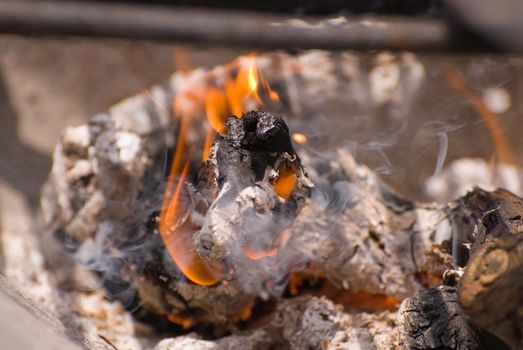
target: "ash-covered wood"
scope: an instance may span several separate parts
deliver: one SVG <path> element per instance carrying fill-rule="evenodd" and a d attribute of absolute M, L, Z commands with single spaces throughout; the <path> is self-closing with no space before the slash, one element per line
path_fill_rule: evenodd
<path fill-rule="evenodd" d="M 195 236 L 195 245 L 200 256 L 207 261 L 226 263 L 240 274 L 242 270 L 248 270 L 249 258 L 245 259 L 242 249 L 260 252 L 272 250 L 279 234 L 290 226 L 303 206 L 313 185 L 303 168 L 299 157 L 293 149 L 288 128 L 281 116 L 263 112 L 249 112 L 240 119 L 231 117 L 227 123 L 227 132 L 225 136 L 218 136 L 211 150 L 209 158 L 203 165 L 204 181 L 196 188 L 203 194 L 210 192 L 214 194 L 209 200 L 202 227 Z M 289 191 L 288 198 L 283 198 L 276 193 L 273 182 L 286 172 L 291 172 L 296 179 Z"/>
<path fill-rule="evenodd" d="M 292 226 L 289 243 L 281 255 L 288 265 L 307 271 L 317 269 L 323 272 L 330 281 L 341 288 L 403 298 L 411 294 L 420 287 L 415 275 L 419 272 L 417 264 L 421 264 L 425 258 L 427 245 L 443 217 L 438 210 L 419 208 L 413 203 L 402 199 L 385 186 L 367 167 L 357 164 L 351 155 L 342 149 L 330 159 L 321 159 L 308 154 L 302 156 L 303 163 L 315 185 L 312 195 L 307 204 Z"/>
<path fill-rule="evenodd" d="M 454 249 L 453 254 L 461 264 L 466 266 L 457 286 L 447 286 L 422 291 L 404 301 L 399 312 L 402 335 L 402 340 L 406 346 L 415 349 L 427 349 L 440 347 L 455 348 L 459 345 L 473 349 L 507 348 L 516 349 L 520 347 L 521 339 L 520 313 L 522 301 L 521 292 L 523 286 L 521 279 L 523 260 L 523 238 L 521 234 L 523 206 L 523 199 L 505 190 L 489 192 L 476 188 L 450 205 L 451 219 L 454 226 Z"/>

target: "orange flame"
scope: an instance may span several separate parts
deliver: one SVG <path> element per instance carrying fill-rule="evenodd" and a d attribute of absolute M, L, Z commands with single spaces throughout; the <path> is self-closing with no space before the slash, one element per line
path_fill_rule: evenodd
<path fill-rule="evenodd" d="M 189 169 L 189 163 L 186 162 L 173 194 L 167 206 L 164 206 L 160 214 L 160 219 L 159 230 L 163 241 L 170 255 L 186 277 L 193 282 L 205 286 L 209 286 L 217 283 L 218 281 L 211 273 L 199 256 L 195 250 L 192 239 L 192 231 L 187 222 L 182 222 L 180 206 L 182 188 Z"/>
<path fill-rule="evenodd" d="M 226 131 L 224 127 L 227 116 L 232 115 L 241 118 L 242 114 L 250 109 L 264 107 L 264 102 L 260 94 L 260 88 L 272 101 L 279 101 L 279 97 L 278 93 L 271 89 L 270 85 L 261 75 L 257 66 L 255 56 L 251 55 L 237 59 L 238 72 L 235 77 L 226 77 L 225 82 L 224 91 L 214 88 L 208 89 L 206 101 L 206 112 L 209 122 L 215 131 L 222 134 Z"/>
<path fill-rule="evenodd" d="M 221 134 L 225 134 L 225 123 L 228 109 L 227 100 L 225 95 L 222 91 L 217 88 L 210 88 L 207 94 L 205 101 L 205 108 L 207 119 L 211 127 L 217 132 Z"/>
<path fill-rule="evenodd" d="M 225 134 L 226 130 L 225 122 L 228 116 L 233 115 L 241 119 L 243 113 L 251 109 L 262 107 L 264 103 L 262 96 L 267 96 L 270 100 L 279 101 L 279 96 L 262 77 L 256 63 L 256 58 L 253 54 L 238 59 L 230 65 L 224 68 L 227 72 L 222 90 L 206 79 L 212 77 L 205 74 L 205 80 L 196 81 L 189 81 L 178 93 L 173 102 L 173 115 L 180 120 L 180 127 L 174 156 L 169 175 L 169 181 L 160 215 L 159 230 L 168 252 L 178 267 L 188 279 L 200 285 L 209 286 L 219 281 L 216 277 L 220 272 L 211 271 L 211 267 L 202 260 L 195 250 L 192 240 L 192 236 L 195 229 L 187 220 L 187 214 L 181 204 L 181 196 L 183 185 L 189 170 L 189 162 L 193 153 L 188 147 L 187 136 L 192 124 L 204 112 L 210 127 L 207 132 L 201 158 L 205 161 L 208 157 L 215 133 Z M 275 190 L 281 197 L 286 198 L 290 195 L 296 181 L 296 175 L 285 172 L 274 182 Z M 251 256 L 258 258 L 276 253 L 265 252 L 261 255 L 253 250 Z M 237 69 L 237 73 L 234 77 L 230 72 Z"/>
<path fill-rule="evenodd" d="M 212 146 L 212 142 L 215 135 L 215 134 L 214 130 L 209 130 L 207 133 L 205 140 L 204 146 L 202 154 L 202 161 L 206 161 L 208 159 L 211 146 Z"/>

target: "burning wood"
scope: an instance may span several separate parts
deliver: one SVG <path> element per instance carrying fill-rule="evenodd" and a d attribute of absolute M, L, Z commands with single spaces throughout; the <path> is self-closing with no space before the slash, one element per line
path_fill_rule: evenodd
<path fill-rule="evenodd" d="M 224 79 L 223 90 L 216 81 L 193 84 L 192 89 L 152 89 L 154 100 L 138 97 L 113 108 L 110 115 L 97 116 L 87 125 L 68 129 L 55 151 L 53 168 L 43 202 L 47 225 L 76 259 L 99 273 L 110 295 L 117 298 L 136 292 L 134 300 L 126 300 L 130 308 L 139 304 L 138 317 L 158 316 L 180 326 L 179 331 L 191 329 L 219 338 L 237 327 L 248 327 L 244 336 L 231 335 L 212 343 L 191 335 L 161 344 L 157 347 L 175 349 L 188 344 L 203 347 L 229 348 L 240 341 L 247 348 L 289 347 L 295 349 L 349 347 L 356 343 L 383 349 L 402 346 L 420 349 L 464 343 L 478 349 L 486 335 L 496 344 L 503 342 L 514 348 L 518 342 L 518 323 L 504 322 L 507 314 L 517 318 L 520 302 L 515 276 L 520 272 L 519 241 L 521 199 L 505 191 L 487 192 L 478 189 L 447 205 L 414 203 L 401 197 L 382 182 L 368 167 L 358 164 L 347 150 L 340 148 L 335 155 L 321 156 L 307 146 L 307 135 L 300 133 L 291 134 L 281 115 L 258 111 L 242 112 L 252 105 L 259 106 L 278 96 L 247 57 L 246 69 Z M 514 301 L 501 308 L 503 314 L 495 318 L 488 307 L 503 290 Z M 158 100 L 170 105 L 172 90 L 177 91 L 171 119 L 170 110 L 158 107 Z M 174 152 L 166 184 L 165 148 Z M 207 124 L 198 132 L 198 112 L 206 111 Z M 398 320 L 394 313 L 402 300 Z M 333 301 L 342 303 L 345 309 L 334 306 Z M 457 277 L 466 268 L 458 284 Z M 364 328 L 366 336 L 357 333 Z"/>

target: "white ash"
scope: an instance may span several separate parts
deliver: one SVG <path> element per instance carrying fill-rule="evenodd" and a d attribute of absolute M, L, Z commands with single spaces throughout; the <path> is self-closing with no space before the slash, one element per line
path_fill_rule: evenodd
<path fill-rule="evenodd" d="M 0 227 L 2 272 L 0 279 L 0 290 L 9 295 L 30 310 L 33 315 L 55 332 L 64 335 L 91 350 L 114 350 L 99 335 L 104 335 L 116 344 L 121 345 L 120 349 L 137 350 L 148 349 L 142 344 L 149 344 L 147 340 L 139 339 L 134 331 L 136 324 L 131 315 L 117 301 L 111 302 L 105 299 L 104 290 L 86 284 L 95 279 L 90 272 L 79 270 L 79 266 L 73 268 L 70 276 L 63 276 L 61 271 L 55 270 L 49 261 L 45 261 L 42 252 L 44 245 L 51 238 L 39 230 L 36 218 L 27 207 L 22 196 L 5 184 L 0 182 L 0 204 L 3 208 Z M 63 265 L 71 262 L 62 256 L 59 268 L 64 269 Z M 38 237 L 36 233 L 44 236 Z"/>
<path fill-rule="evenodd" d="M 361 313 L 345 313 L 341 306 L 333 304 L 329 299 L 304 296 L 283 302 L 279 305 L 271 325 L 280 329 L 284 341 L 288 343 L 288 348 L 297 350 L 302 349 L 359 349 L 387 349 L 396 348 L 398 341 L 398 335 L 396 331 L 395 314 L 391 312 L 384 312 L 375 314 Z"/>
<path fill-rule="evenodd" d="M 109 112 L 115 124 L 115 129 L 143 136 L 153 135 L 161 129 L 167 128 L 171 122 L 171 118 L 168 106 L 170 106 L 173 97 L 168 91 L 173 88 L 174 83 L 170 79 L 164 87 L 157 86 L 153 87 L 143 94 L 137 95 L 127 99 L 111 107 Z"/>
<path fill-rule="evenodd" d="M 82 125 L 77 127 L 69 127 L 65 129 L 63 136 L 63 143 L 66 144 L 68 148 L 77 150 L 78 151 L 82 151 L 86 149 L 90 145 L 91 141 L 91 137 L 89 127 L 86 125 Z"/>

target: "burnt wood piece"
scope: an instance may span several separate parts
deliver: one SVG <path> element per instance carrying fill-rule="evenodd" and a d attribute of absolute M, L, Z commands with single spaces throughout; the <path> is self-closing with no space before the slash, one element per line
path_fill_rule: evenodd
<path fill-rule="evenodd" d="M 523 235 L 519 234 L 502 238 L 495 238 L 486 243 L 473 255 L 460 282 L 459 299 L 467 313 L 478 325 L 499 337 L 513 349 L 520 349 L 522 344 L 523 300 L 522 292 L 523 288 Z"/>
<path fill-rule="evenodd" d="M 227 133 L 223 137 L 219 135 L 211 149 L 209 158 L 203 165 L 203 173 L 205 177 L 196 187 L 205 197 L 205 192 L 215 194 L 208 199 L 208 210 L 204 215 L 204 225 L 195 238 L 195 243 L 200 256 L 209 261 L 224 261 L 236 251 L 240 250 L 242 245 L 248 245 L 251 250 L 268 250 L 272 248 L 279 233 L 288 228 L 303 206 L 313 185 L 302 167 L 300 159 L 294 150 L 291 142 L 288 128 L 281 116 L 263 112 L 248 112 L 240 119 L 231 117 L 227 123 Z M 289 198 L 284 199 L 277 195 L 272 184 L 283 174 L 289 171 L 296 177 L 296 184 L 290 189 Z M 234 261 L 229 261 L 231 267 L 235 268 Z"/>
<path fill-rule="evenodd" d="M 457 290 L 455 286 L 443 286 L 420 291 L 403 302 L 398 312 L 398 318 L 401 343 L 405 350 L 424 350 L 435 349 L 450 350 L 454 349 L 467 350 L 509 349 L 500 340 L 483 331 L 473 323 L 458 301 Z"/>
<path fill-rule="evenodd" d="M 478 250 L 483 244 L 491 239 L 514 234 L 523 231 L 523 199 L 504 189 L 499 189 L 493 192 L 489 192 L 476 187 L 475 189 L 456 201 L 450 205 L 450 217 L 456 233 L 454 237 L 454 255 L 459 265 L 463 266 L 468 260 L 469 256 Z"/>

